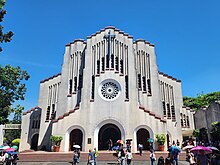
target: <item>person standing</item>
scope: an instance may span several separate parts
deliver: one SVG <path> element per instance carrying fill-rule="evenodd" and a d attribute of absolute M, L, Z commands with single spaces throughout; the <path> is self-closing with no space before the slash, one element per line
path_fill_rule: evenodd
<path fill-rule="evenodd" d="M 5 157 L 3 153 L 4 152 L 1 152 L 0 157 L 0 165 L 3 165 L 5 161 Z"/>
<path fill-rule="evenodd" d="M 208 159 L 207 155 L 206 155 L 204 150 L 200 150 L 198 154 L 197 153 L 196 162 L 198 165 L 208 165 Z"/>
<path fill-rule="evenodd" d="M 97 158 L 98 156 L 98 152 L 96 148 L 95 147 L 93 152 L 94 154 L 94 165 L 96 165 Z"/>
<path fill-rule="evenodd" d="M 156 165 L 156 156 L 154 150 L 151 150 L 150 156 L 151 164 L 152 165 Z"/>
<path fill-rule="evenodd" d="M 94 165 L 94 154 L 91 149 L 89 149 L 88 160 L 88 165 Z"/>
<path fill-rule="evenodd" d="M 125 153 L 123 149 L 121 151 L 121 165 L 125 165 Z"/>
<path fill-rule="evenodd" d="M 131 161 L 133 157 L 132 158 L 132 154 L 130 150 L 128 150 L 126 154 L 127 164 L 127 165 L 131 165 Z"/>
<path fill-rule="evenodd" d="M 73 165 L 77 165 L 75 164 L 79 163 L 80 155 L 80 153 L 78 149 L 75 149 L 73 153 Z"/>
<path fill-rule="evenodd" d="M 140 156 L 142 156 L 142 153 L 143 145 L 139 143 L 138 145 Z"/>

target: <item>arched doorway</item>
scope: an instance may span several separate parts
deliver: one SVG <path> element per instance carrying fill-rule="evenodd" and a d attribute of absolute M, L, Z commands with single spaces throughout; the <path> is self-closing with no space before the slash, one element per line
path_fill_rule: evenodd
<path fill-rule="evenodd" d="M 121 139 L 121 134 L 120 130 L 116 125 L 112 124 L 107 124 L 103 126 L 102 126 L 99 131 L 98 138 L 98 149 L 101 150 L 107 150 L 108 148 L 108 143 L 109 139 L 111 139 L 113 143 L 113 146 L 117 141 L 117 140 Z"/>
<path fill-rule="evenodd" d="M 81 150 L 82 148 L 83 138 L 83 134 L 81 130 L 79 129 L 75 129 L 71 131 L 70 136 L 69 151 L 73 151 L 73 145 L 77 144 L 77 145 L 81 146 Z"/>
<path fill-rule="evenodd" d="M 149 134 L 148 130 L 147 130 L 143 128 L 139 129 L 137 132 L 137 147 L 138 145 L 138 144 L 142 144 L 143 146 L 143 150 L 149 150 L 150 149 L 149 145 L 150 147 L 148 140 L 150 138 L 150 134 Z"/>
<path fill-rule="evenodd" d="M 31 148 L 29 149 L 32 149 L 36 151 L 37 151 L 38 147 L 38 140 L 39 134 L 36 134 L 32 137 L 31 142 Z"/>

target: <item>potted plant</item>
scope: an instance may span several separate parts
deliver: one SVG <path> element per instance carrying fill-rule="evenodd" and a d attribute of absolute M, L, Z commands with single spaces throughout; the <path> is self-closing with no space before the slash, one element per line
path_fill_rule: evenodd
<path fill-rule="evenodd" d="M 157 134 L 156 136 L 156 140 L 159 145 L 159 149 L 160 151 L 164 151 L 164 146 L 166 139 L 166 135 L 164 134 Z"/>
<path fill-rule="evenodd" d="M 62 142 L 63 138 L 62 136 L 56 136 L 52 135 L 50 139 L 51 139 L 53 147 L 53 151 L 55 152 L 59 152 L 60 148 L 61 140 Z"/>

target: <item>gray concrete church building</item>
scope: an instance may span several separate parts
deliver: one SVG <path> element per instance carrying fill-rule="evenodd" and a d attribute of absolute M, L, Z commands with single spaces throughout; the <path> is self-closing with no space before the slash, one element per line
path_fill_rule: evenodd
<path fill-rule="evenodd" d="M 179 140 L 181 142 L 184 136 L 190 136 L 194 128 L 193 111 L 183 106 L 181 81 L 158 70 L 158 66 L 156 61 L 155 46 L 149 42 L 142 39 L 134 40 L 132 36 L 111 26 L 103 29 L 90 36 L 88 36 L 86 40 L 78 39 L 65 46 L 64 58 L 61 73 L 55 75 L 40 82 L 40 86 L 38 106 L 28 111 L 23 113 L 22 122 L 22 129 L 20 147 L 20 151 L 31 149 L 38 150 L 50 150 L 51 146 L 50 136 L 55 135 L 63 137 L 60 150 L 65 152 L 73 150 L 73 145 L 76 144 L 80 145 L 82 151 L 88 151 L 88 149 L 95 147 L 99 150 L 106 150 L 108 146 L 107 142 L 111 139 L 113 143 L 120 139 L 126 141 L 126 139 L 131 139 L 132 152 L 136 152 L 138 143 L 142 143 L 144 150 L 149 150 L 148 138 L 155 138 L 157 134 L 165 133 L 167 137 L 167 141 Z M 157 147 L 156 141 L 154 146 Z"/>

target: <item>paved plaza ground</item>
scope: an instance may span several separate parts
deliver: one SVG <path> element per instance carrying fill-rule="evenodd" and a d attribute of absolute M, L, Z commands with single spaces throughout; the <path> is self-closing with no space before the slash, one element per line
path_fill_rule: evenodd
<path fill-rule="evenodd" d="M 71 165 L 71 163 L 69 162 L 19 162 L 18 165 Z M 117 162 L 111 161 L 100 161 L 102 162 L 97 162 L 97 165 L 118 165 Z M 150 165 L 150 161 L 134 161 L 133 160 L 132 165 Z M 189 164 L 185 161 L 179 161 L 179 165 L 187 165 Z M 87 163 L 85 162 L 81 162 L 77 165 L 87 165 Z"/>

